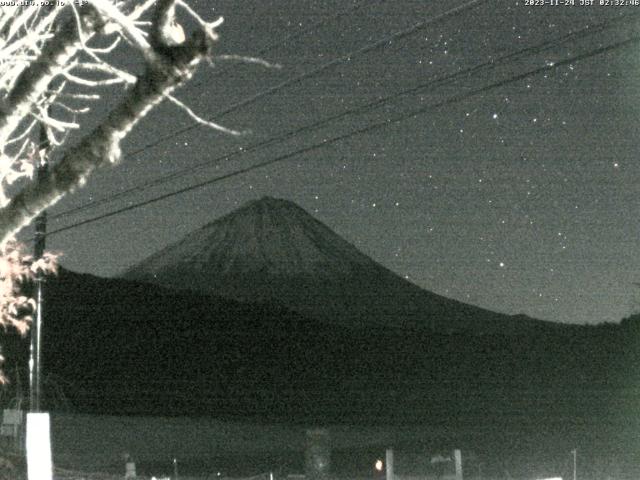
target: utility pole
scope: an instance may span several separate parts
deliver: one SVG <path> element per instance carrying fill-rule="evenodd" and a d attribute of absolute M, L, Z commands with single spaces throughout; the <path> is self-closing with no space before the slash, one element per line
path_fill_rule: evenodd
<path fill-rule="evenodd" d="M 43 312 L 43 284 L 45 280 L 42 272 L 37 270 L 35 280 L 36 308 L 35 317 L 31 329 L 30 356 L 29 364 L 30 370 L 30 412 L 35 413 L 41 411 L 42 384 L 41 379 L 41 347 Z M 47 156 L 50 145 L 45 125 L 41 123 L 37 156 L 37 164 L 36 174 L 39 181 L 43 180 L 48 174 L 48 163 Z M 42 258 L 45 248 L 47 217 L 45 210 L 36 217 L 35 222 L 34 261 Z"/>
<path fill-rule="evenodd" d="M 43 271 L 36 271 L 35 285 L 36 291 L 36 307 L 35 318 L 31 327 L 30 358 L 29 362 L 30 372 L 30 407 L 26 423 L 26 447 L 27 475 L 29 480 L 53 480 L 53 468 L 51 448 L 50 419 L 49 414 L 41 411 L 41 346 L 43 314 L 43 284 L 45 280 Z M 45 125 L 41 122 L 37 156 L 37 168 L 36 173 L 39 180 L 44 180 L 48 173 L 47 156 L 50 145 Z M 46 232 L 46 212 L 43 211 L 35 220 L 35 236 L 34 255 L 35 261 L 39 260 L 44 253 Z"/>

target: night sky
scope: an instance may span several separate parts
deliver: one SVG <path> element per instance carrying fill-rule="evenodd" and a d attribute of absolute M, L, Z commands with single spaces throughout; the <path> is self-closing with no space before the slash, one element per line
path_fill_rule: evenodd
<path fill-rule="evenodd" d="M 176 135 L 193 121 L 170 105 L 160 106 L 126 140 L 124 152 L 135 152 L 114 169 L 98 171 L 87 185 L 51 210 L 52 216 L 183 169 L 192 167 L 313 122 L 445 76 L 450 79 L 400 97 L 396 101 L 330 122 L 319 130 L 294 136 L 286 142 L 215 162 L 179 178 L 49 222 L 50 231 L 290 152 L 424 107 L 424 113 L 287 159 L 242 175 L 48 237 L 48 248 L 63 252 L 62 264 L 71 269 L 103 276 L 113 275 L 166 245 L 248 201 L 267 195 L 293 200 L 375 260 L 427 290 L 494 310 L 563 322 L 588 323 L 615 321 L 640 309 L 639 268 L 640 161 L 636 158 L 640 143 L 640 41 L 597 54 L 593 52 L 639 35 L 640 6 L 559 6 L 527 6 L 525 0 L 486 0 L 439 21 L 431 19 L 465 2 L 402 0 L 339 1 L 335 0 L 191 0 L 191 4 L 205 17 L 224 16 L 218 54 L 256 55 L 282 66 L 281 70 L 228 62 L 202 67 L 197 76 L 177 95 L 203 116 L 213 117 L 247 98 L 423 21 L 429 25 L 284 87 L 218 119 L 223 125 L 248 132 L 238 138 L 198 127 Z M 115 59 L 137 69 L 139 58 L 130 52 Z M 88 119 L 87 127 L 96 122 L 107 106 L 101 105 Z M 502 85 L 473 95 L 468 92 L 505 80 Z M 118 92 L 106 90 L 104 95 L 112 105 Z M 468 69 L 493 60 L 493 64 L 468 73 Z M 547 66 L 534 75 L 508 80 Z M 506 61 L 500 58 L 527 49 Z"/>

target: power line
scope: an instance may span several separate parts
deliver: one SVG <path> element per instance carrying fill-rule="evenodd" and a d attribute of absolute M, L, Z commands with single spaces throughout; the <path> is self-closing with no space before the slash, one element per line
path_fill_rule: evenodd
<path fill-rule="evenodd" d="M 406 29 L 391 34 L 373 43 L 369 44 L 319 66 L 313 69 L 286 80 L 243 100 L 208 118 L 209 121 L 214 121 L 238 109 L 249 105 L 263 98 L 314 76 L 342 63 L 348 62 L 352 58 L 367 53 L 384 46 L 395 40 L 404 38 L 432 24 L 456 15 L 467 9 L 471 8 L 486 0 L 469 0 L 463 4 L 446 11 L 425 21 L 419 22 Z M 167 140 L 174 138 L 198 127 L 200 123 L 194 122 L 188 126 L 171 133 L 126 154 L 130 156 L 135 156 Z"/>
<path fill-rule="evenodd" d="M 307 153 L 358 135 L 370 132 L 393 125 L 440 107 L 459 102 L 467 98 L 516 82 L 543 72 L 599 55 L 640 42 L 640 37 L 636 36 L 625 40 L 556 62 L 552 65 L 546 65 L 512 77 L 457 95 L 436 103 L 428 105 L 383 121 L 374 123 L 356 130 L 328 139 L 244 168 L 146 200 L 51 231 L 47 235 L 52 235 L 107 218 L 129 211 L 206 186 L 211 185 L 248 172 L 290 159 L 295 156 Z"/>
<path fill-rule="evenodd" d="M 421 108 L 395 118 L 373 124 L 351 132 L 312 145 L 248 167 L 193 185 L 135 204 L 52 231 L 50 235 L 105 218 L 168 198 L 179 194 L 234 177 L 271 164 L 286 160 L 296 155 L 305 153 L 342 140 L 357 135 L 381 128 L 421 114 L 432 109 L 458 102 L 464 99 L 507 84 L 515 82 L 544 71 L 617 49 L 638 41 L 638 36 L 627 40 L 580 55 L 575 56 L 558 62 L 552 65 L 547 65 L 514 77 L 452 97 L 444 101 Z"/>
<path fill-rule="evenodd" d="M 537 45 L 521 49 L 454 73 L 441 76 L 411 88 L 400 91 L 376 100 L 325 118 L 312 123 L 264 140 L 206 161 L 171 173 L 119 192 L 60 213 L 50 218 L 54 219 L 76 213 L 111 202 L 135 192 L 141 192 L 148 188 L 162 184 L 187 175 L 197 170 L 218 164 L 222 161 L 279 143 L 305 132 L 311 131 L 347 116 L 372 110 L 400 97 L 408 95 L 430 87 L 436 87 L 446 82 L 462 77 L 469 77 L 475 73 L 490 68 L 495 68 L 505 63 L 530 53 L 539 53 L 562 43 L 600 32 L 621 21 L 625 22 L 640 15 L 636 13 L 627 15 L 593 25 L 588 25 L 583 28 Z"/>
<path fill-rule="evenodd" d="M 233 105 L 207 119 L 211 121 L 216 120 L 225 115 L 240 108 L 253 103 L 266 96 L 311 77 L 341 63 L 348 61 L 355 56 L 370 52 L 382 46 L 388 45 L 391 41 L 401 39 L 418 31 L 427 26 L 458 14 L 486 0 L 471 0 L 463 4 L 452 8 L 432 18 L 415 24 L 410 27 L 387 36 L 382 39 L 353 51 L 336 59 L 330 61 L 316 68 L 286 80 L 255 95 Z M 195 122 L 188 126 L 171 133 L 126 154 L 128 156 L 135 156 L 167 140 L 178 136 L 199 126 L 199 123 Z M 57 218 L 71 212 L 63 212 L 51 218 Z"/>

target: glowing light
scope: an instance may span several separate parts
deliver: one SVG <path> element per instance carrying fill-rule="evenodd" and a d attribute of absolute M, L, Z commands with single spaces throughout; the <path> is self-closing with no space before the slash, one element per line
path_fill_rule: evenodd
<path fill-rule="evenodd" d="M 383 461 L 379 459 L 375 461 L 375 467 L 376 471 L 382 471 L 384 466 Z"/>

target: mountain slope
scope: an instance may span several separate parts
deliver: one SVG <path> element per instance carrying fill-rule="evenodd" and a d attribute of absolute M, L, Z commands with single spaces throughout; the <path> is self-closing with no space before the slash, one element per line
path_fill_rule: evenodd
<path fill-rule="evenodd" d="M 375 262 L 294 203 L 284 200 L 265 197 L 252 202 L 188 235 L 178 242 L 152 255 L 127 271 L 124 278 L 180 289 L 186 289 L 224 296 L 242 301 L 275 302 L 311 317 L 345 325 L 379 325 L 399 328 L 451 332 L 530 334 L 540 331 L 559 330 L 564 327 L 523 317 L 514 318 L 460 302 L 423 290 Z"/>

